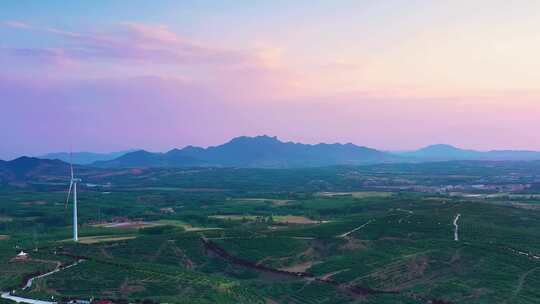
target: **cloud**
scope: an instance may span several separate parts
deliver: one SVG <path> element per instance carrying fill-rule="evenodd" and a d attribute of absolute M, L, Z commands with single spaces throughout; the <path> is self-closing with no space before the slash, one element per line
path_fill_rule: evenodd
<path fill-rule="evenodd" d="M 2 24 L 8 27 L 14 28 L 25 29 L 31 29 L 32 27 L 26 23 L 18 21 L 6 21 L 2 22 Z"/>
<path fill-rule="evenodd" d="M 44 47 L 13 47 L 0 49 L 0 61 L 5 61 L 7 68 L 4 73 L 11 67 L 11 77 L 18 75 L 23 78 L 31 74 L 35 77 L 76 78 L 102 78 L 114 75 L 118 78 L 129 78 L 145 76 L 152 76 L 187 80 L 213 91 L 218 91 L 227 98 L 235 98 L 252 102 L 261 99 L 269 99 L 276 96 L 289 96 L 303 94 L 297 86 L 298 75 L 293 73 L 283 57 L 281 48 L 270 46 L 241 49 L 229 49 L 216 46 L 210 43 L 198 43 L 185 38 L 172 31 L 166 26 L 135 23 L 120 23 L 106 30 L 77 32 L 48 27 L 39 27 L 26 24 L 24 29 L 41 35 L 49 35 L 54 38 Z"/>
<path fill-rule="evenodd" d="M 15 55 L 26 56 L 33 53 L 42 56 L 56 57 L 61 56 L 75 60 L 97 60 L 134 61 L 151 64 L 188 64 L 192 65 L 203 64 L 211 64 L 236 65 L 245 64 L 251 61 L 250 55 L 246 52 L 220 49 L 210 46 L 199 45 L 186 40 L 162 25 L 149 25 L 133 23 L 125 23 L 119 24 L 112 31 L 82 33 L 47 27 L 42 28 L 19 22 L 12 21 L 4 23 L 11 27 L 49 34 L 65 39 L 63 45 L 57 47 L 26 49 L 20 49 L 14 52 Z"/>
<path fill-rule="evenodd" d="M 66 75 L 80 77 L 106 77 L 112 74 L 122 77 L 152 76 L 187 79 L 200 83 L 204 86 L 216 88 L 226 95 L 234 95 L 238 98 L 254 102 L 260 99 L 290 98 L 334 94 L 353 88 L 357 91 L 367 90 L 357 85 L 364 79 L 359 77 L 362 65 L 341 59 L 328 58 L 312 61 L 302 57 L 292 57 L 285 48 L 272 43 L 256 44 L 250 47 L 227 48 L 219 47 L 211 42 L 202 43 L 187 39 L 163 25 L 153 25 L 130 22 L 116 24 L 106 29 L 74 32 L 57 28 L 41 27 L 25 24 L 25 30 L 56 38 L 45 47 L 24 47 L 0 50 L 4 54 L 10 55 L 13 59 L 5 62 L 19 62 L 23 65 L 30 62 L 52 65 L 55 70 L 40 67 L 48 78 L 52 71 L 57 78 Z M 40 70 L 32 66 L 21 72 L 14 68 L 14 73 L 39 74 Z"/>
<path fill-rule="evenodd" d="M 37 153 L 70 149 L 65 138 L 71 138 L 76 149 L 101 151 L 131 148 L 142 148 L 162 151 L 189 144 L 204 145 L 218 144 L 238 135 L 272 134 L 284 139 L 305 142 L 350 142 L 384 149 L 408 149 L 439 142 L 453 143 L 481 149 L 500 148 L 518 148 L 539 149 L 540 135 L 531 131 L 539 128 L 540 102 L 519 101 L 520 97 L 507 95 L 480 103 L 457 98 L 424 100 L 382 95 L 375 97 L 359 93 L 355 95 L 323 98 L 296 99 L 285 102 L 268 102 L 267 96 L 259 92 L 257 102 L 240 102 L 238 92 L 227 93 L 222 87 L 202 86 L 180 80 L 157 77 L 78 79 L 58 81 L 41 79 L 16 81 L 0 77 L 0 90 L 2 98 L 0 117 L 0 129 L 11 131 L 0 133 L 0 142 L 10 143 L 0 147 L 0 158 L 31 152 Z M 516 102 L 512 104 L 500 102 L 510 98 Z M 248 83 L 243 89 L 250 92 L 251 88 Z"/>

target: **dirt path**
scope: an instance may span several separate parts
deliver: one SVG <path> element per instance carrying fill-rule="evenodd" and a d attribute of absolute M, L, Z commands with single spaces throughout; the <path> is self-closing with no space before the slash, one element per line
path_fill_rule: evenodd
<path fill-rule="evenodd" d="M 57 262 L 58 263 L 55 269 L 51 271 L 44 274 L 38 275 L 29 279 L 28 280 L 23 288 L 23 290 L 25 290 L 31 288 L 34 281 L 37 279 L 43 278 L 64 270 L 68 269 L 75 266 L 84 261 L 85 260 L 79 260 L 77 261 L 64 267 L 62 267 L 60 262 Z M 48 261 L 49 263 L 53 262 L 57 261 Z"/>
<path fill-rule="evenodd" d="M 405 217 L 400 218 L 398 221 L 399 225 L 400 224 L 405 220 L 413 216 L 414 214 L 415 213 L 411 210 L 404 209 L 398 208 L 393 210 L 398 211 L 404 212 L 409 214 Z"/>
<path fill-rule="evenodd" d="M 175 254 L 176 256 L 181 258 L 183 263 L 186 268 L 191 269 L 194 267 L 195 263 L 185 254 L 183 250 L 178 247 L 175 242 L 176 241 L 169 241 L 171 244 L 171 248 Z"/>
<path fill-rule="evenodd" d="M 101 249 L 100 247 L 100 251 L 103 255 L 104 256 L 109 259 L 113 259 L 113 257 L 106 249 L 102 247 Z"/>
<path fill-rule="evenodd" d="M 279 268 L 279 270 L 287 271 L 288 272 L 305 272 L 314 265 L 314 262 L 310 261 L 308 261 L 301 263 L 286 267 Z"/>
<path fill-rule="evenodd" d="M 233 255 L 228 252 L 220 246 L 205 238 L 200 238 L 207 251 L 218 256 L 223 259 L 227 260 L 231 263 L 243 267 L 253 269 L 257 271 L 271 273 L 278 275 L 294 278 L 306 281 L 305 287 L 313 281 L 333 286 L 339 290 L 356 298 L 363 298 L 370 295 L 385 294 L 400 294 L 400 291 L 388 290 L 380 290 L 362 286 L 338 282 L 330 278 L 326 278 L 316 277 L 314 274 L 306 272 L 291 272 L 256 264 Z M 424 299 L 425 302 L 430 303 L 436 303 L 451 304 L 451 302 L 433 302 L 437 300 L 430 300 Z"/>
<path fill-rule="evenodd" d="M 348 269 L 343 269 L 341 270 L 340 270 L 328 273 L 324 275 L 320 276 L 320 279 L 324 280 L 328 280 L 332 279 L 333 276 L 345 271 L 350 270 Z"/>
<path fill-rule="evenodd" d="M 161 255 L 164 250 L 168 245 L 168 243 L 167 242 L 163 242 L 160 246 L 152 256 L 150 259 L 151 262 L 155 262 L 160 255 L 161 257 Z"/>
<path fill-rule="evenodd" d="M 57 272 L 61 270 L 62 263 L 59 261 L 50 260 L 34 259 L 28 259 L 31 261 L 35 262 L 51 264 L 55 264 L 55 268 L 53 270 L 43 274 L 32 277 L 31 277 L 27 280 L 25 286 L 23 287 L 23 291 L 31 287 L 34 280 L 40 278 L 48 276 Z"/>
<path fill-rule="evenodd" d="M 537 270 L 540 269 L 540 267 L 536 267 L 536 268 L 531 269 L 521 275 L 518 280 L 518 283 L 512 294 L 512 296 L 509 301 L 508 299 L 506 302 L 506 303 L 510 302 L 511 304 L 515 298 L 521 291 L 526 281 L 527 276 Z"/>
<path fill-rule="evenodd" d="M 353 229 L 349 231 L 337 236 L 339 238 L 344 238 L 357 231 L 363 228 L 372 222 L 372 220 L 369 220 L 369 221 L 360 226 Z"/>
<path fill-rule="evenodd" d="M 454 228 L 454 241 L 459 241 L 459 237 L 458 233 L 459 227 L 457 223 L 461 215 L 458 213 L 455 218 L 453 222 Z"/>

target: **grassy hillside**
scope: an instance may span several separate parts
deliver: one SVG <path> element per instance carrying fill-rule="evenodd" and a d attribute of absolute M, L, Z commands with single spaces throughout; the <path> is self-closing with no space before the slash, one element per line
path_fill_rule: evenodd
<path fill-rule="evenodd" d="M 82 187 L 80 194 L 81 244 L 71 242 L 71 208 L 64 209 L 65 193 L 50 186 L 46 189 L 6 188 L 0 192 L 0 290 L 15 289 L 31 274 L 42 273 L 83 260 L 80 264 L 35 281 L 33 288 L 16 293 L 37 298 L 105 298 L 180 303 L 428 303 L 435 300 L 441 303 L 534 303 L 540 295 L 537 287 L 540 283 L 540 228 L 539 197 L 530 191 L 509 194 L 477 192 L 472 197 L 465 193 L 434 193 L 405 190 L 364 191 L 359 189 L 348 193 L 343 173 L 352 169 L 308 169 L 309 175 L 294 174 L 296 170 L 271 172 L 240 170 L 237 175 L 226 169 L 193 174 L 185 171 L 154 171 L 132 176 L 126 184 L 102 188 Z M 413 178 L 420 181 L 425 177 L 406 168 L 400 173 L 364 173 L 355 175 L 355 180 Z M 306 190 L 318 177 L 330 180 L 340 189 Z M 503 180 L 506 173 L 488 171 L 470 178 Z M 21 250 L 28 252 L 31 258 L 25 262 L 11 260 Z M 459 215 L 459 241 L 454 241 L 454 218 Z M 456 177 L 452 173 L 440 176 L 439 186 Z M 185 191 L 188 179 L 191 186 L 208 186 L 192 191 Z M 216 191 L 218 183 L 228 186 L 227 191 Z M 303 189 L 297 191 L 289 190 L 294 183 Z"/>

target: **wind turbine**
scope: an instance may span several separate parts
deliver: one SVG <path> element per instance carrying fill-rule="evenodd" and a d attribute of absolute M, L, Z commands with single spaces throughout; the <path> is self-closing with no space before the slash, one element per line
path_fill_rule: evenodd
<path fill-rule="evenodd" d="M 71 175 L 70 184 L 67 197 L 66 200 L 65 208 L 68 208 L 67 207 L 71 193 L 72 188 L 73 190 L 73 240 L 78 243 L 78 229 L 77 208 L 77 183 L 82 181 L 81 179 L 77 178 L 74 177 L 74 173 L 73 168 L 72 161 L 70 161 L 70 169 Z"/>

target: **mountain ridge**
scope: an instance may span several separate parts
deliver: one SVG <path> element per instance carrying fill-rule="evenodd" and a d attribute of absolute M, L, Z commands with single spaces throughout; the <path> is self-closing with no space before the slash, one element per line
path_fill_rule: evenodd
<path fill-rule="evenodd" d="M 174 148 L 165 152 L 151 152 L 144 150 L 137 150 L 109 153 L 109 158 L 113 153 L 118 153 L 119 157 L 83 164 L 99 168 L 171 167 L 233 167 L 256 168 L 286 168 L 315 167 L 339 165 L 357 165 L 400 162 L 409 163 L 462 160 L 497 161 L 519 161 L 540 160 L 540 152 L 527 150 L 499 150 L 481 151 L 460 148 L 447 144 L 434 144 L 416 150 L 396 152 L 379 150 L 353 144 L 327 143 L 307 144 L 289 141 L 281 141 L 276 136 L 261 135 L 252 137 L 244 136 L 235 137 L 223 144 L 205 148 L 189 145 L 182 148 Z M 8 163 L 0 160 L 0 168 Z M 58 153 L 67 157 L 70 153 Z M 82 152 L 90 154 L 100 154 L 89 152 Z M 64 163 L 70 160 L 64 159 Z"/>
<path fill-rule="evenodd" d="M 60 152 L 48 153 L 43 155 L 37 156 L 37 158 L 44 159 L 49 159 L 53 160 L 56 159 L 61 160 L 65 162 L 72 162 L 73 164 L 88 165 L 93 163 L 97 161 L 103 161 L 112 160 L 128 153 L 137 151 L 137 149 L 131 149 L 129 150 L 112 152 L 108 153 L 84 152 L 75 152 L 71 153 L 67 152 Z"/>
<path fill-rule="evenodd" d="M 60 160 L 55 160 L 43 159 L 32 157 L 23 156 L 10 161 L 0 161 L 0 184 L 5 182 L 16 181 L 23 181 L 45 176 L 52 175 L 57 176 L 64 175 L 67 179 L 69 175 L 69 164 L 66 163 Z"/>
<path fill-rule="evenodd" d="M 234 138 L 224 144 L 205 148 L 190 146 L 180 149 L 173 149 L 164 153 L 129 153 L 112 161 L 98 162 L 94 163 L 95 166 L 108 168 L 137 166 L 148 167 L 159 167 L 168 166 L 172 167 L 193 166 L 220 166 L 268 168 L 311 167 L 318 166 L 341 165 L 351 165 L 395 161 L 400 157 L 391 154 L 366 147 L 352 144 L 328 144 L 324 143 L 314 144 L 307 144 L 281 141 L 276 137 L 262 135 L 253 137 L 242 136 Z"/>
<path fill-rule="evenodd" d="M 499 161 L 517 161 L 540 160 L 540 151 L 522 150 L 496 150 L 480 151 L 476 150 L 459 148 L 448 144 L 433 144 L 413 151 L 395 152 L 398 155 L 412 159 L 423 161 L 437 161 L 460 160 L 476 160 Z"/>

